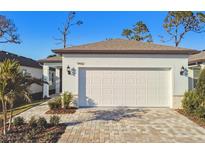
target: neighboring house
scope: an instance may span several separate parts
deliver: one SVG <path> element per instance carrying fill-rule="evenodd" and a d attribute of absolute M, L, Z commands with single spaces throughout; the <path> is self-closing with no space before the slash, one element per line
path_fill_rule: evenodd
<path fill-rule="evenodd" d="M 24 71 L 22 72 L 27 73 L 36 78 L 41 79 L 42 79 L 42 67 L 39 62 L 36 61 L 32 59 L 21 56 L 19 56 L 15 54 L 8 52 L 4 51 L 0 51 L 0 63 L 7 59 L 11 59 L 15 60 L 19 62 L 21 71 Z M 30 89 L 33 99 L 38 99 L 42 98 L 42 86 L 36 84 L 32 84 L 30 88 Z"/>
<path fill-rule="evenodd" d="M 42 60 L 43 66 L 43 72 L 45 80 L 49 81 L 49 68 L 52 68 L 56 70 L 56 93 L 60 92 L 61 82 L 63 92 L 67 91 L 71 92 L 77 96 L 77 105 L 81 107 L 100 106 L 110 106 L 151 107 L 162 107 L 179 108 L 183 93 L 188 90 L 188 56 L 196 52 L 195 50 L 159 45 L 157 44 L 140 42 L 132 40 L 116 39 L 109 40 L 66 48 L 53 50 L 58 56 Z M 45 84 L 44 87 L 44 96 L 49 96 L 49 86 Z"/>
<path fill-rule="evenodd" d="M 189 69 L 189 89 L 191 89 L 195 88 L 197 81 L 197 80 L 199 77 L 199 76 L 201 69 L 205 68 L 205 52 L 203 51 L 201 52 L 200 52 L 196 54 L 189 56 L 189 63 L 188 61 Z"/>

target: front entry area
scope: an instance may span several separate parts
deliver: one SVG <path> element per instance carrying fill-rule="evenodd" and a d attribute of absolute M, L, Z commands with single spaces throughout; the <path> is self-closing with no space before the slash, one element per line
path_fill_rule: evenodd
<path fill-rule="evenodd" d="M 142 68 L 134 69 L 128 68 L 124 69 L 118 68 L 80 68 L 79 73 L 79 106 L 118 106 L 141 107 L 170 107 L 171 99 L 171 73 L 170 69 L 166 68 Z"/>

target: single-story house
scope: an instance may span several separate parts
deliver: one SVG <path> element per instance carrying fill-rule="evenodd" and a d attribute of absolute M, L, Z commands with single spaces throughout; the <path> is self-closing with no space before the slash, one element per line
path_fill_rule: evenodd
<path fill-rule="evenodd" d="M 42 79 L 43 75 L 43 72 L 42 65 L 38 62 L 32 59 L 25 57 L 14 54 L 10 52 L 4 51 L 0 51 L 0 63 L 7 59 L 10 59 L 15 60 L 19 62 L 21 71 L 22 71 L 29 74 L 33 77 L 40 79 Z M 30 89 L 32 96 L 33 99 L 38 99 L 42 98 L 43 94 L 43 87 L 39 85 L 35 84 L 32 84 L 30 88 Z M 50 94 L 56 88 L 52 87 L 52 84 L 51 83 L 50 90 Z M 54 75 L 54 71 L 50 71 L 50 79 L 52 79 L 52 72 Z"/>
<path fill-rule="evenodd" d="M 57 56 L 41 60 L 43 64 L 43 71 L 44 79 L 48 81 L 49 79 L 49 68 L 55 69 L 56 79 L 56 92 L 60 93 L 60 87 L 62 87 L 62 92 L 68 91 L 71 92 L 77 96 L 76 102 L 79 107 L 104 106 L 110 106 L 151 107 L 160 107 L 179 108 L 183 93 L 188 90 L 188 58 L 190 54 L 196 53 L 196 50 L 161 45 L 157 44 L 134 41 L 135 40 L 116 39 L 112 39 L 99 42 L 53 50 L 53 52 L 59 56 Z M 49 97 L 49 86 L 45 84 L 44 86 L 43 93 L 44 97 Z"/>
<path fill-rule="evenodd" d="M 199 77 L 200 71 L 205 68 L 205 52 L 203 51 L 202 51 L 198 53 L 193 55 L 190 55 L 188 60 L 189 74 L 189 89 L 191 89 L 195 88 L 197 81 L 197 80 Z"/>

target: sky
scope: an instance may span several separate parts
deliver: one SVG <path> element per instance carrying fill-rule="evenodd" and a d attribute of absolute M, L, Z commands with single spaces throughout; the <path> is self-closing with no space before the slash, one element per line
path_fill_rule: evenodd
<path fill-rule="evenodd" d="M 154 43 L 174 46 L 173 42 L 161 43 L 159 35 L 165 36 L 166 39 L 168 36 L 162 26 L 165 17 L 168 12 L 76 12 L 75 20 L 82 20 L 83 24 L 79 26 L 72 27 L 71 33 L 68 37 L 69 44 L 73 45 L 77 45 L 105 40 L 107 38 L 125 38 L 121 35 L 123 28 L 131 28 L 138 21 L 142 20 L 148 27 L 153 37 Z M 63 48 L 63 44 L 59 44 L 55 39 L 60 37 L 60 32 L 59 34 L 58 28 L 62 26 L 65 21 L 68 12 L 0 12 L 0 15 L 3 15 L 12 20 L 15 24 L 18 30 L 18 33 L 22 42 L 21 44 L 0 44 L 0 50 L 4 50 L 23 56 L 31 58 L 36 60 L 44 58 L 51 54 L 53 54 L 51 50 L 59 48 Z M 194 49 L 201 50 L 205 49 L 205 33 L 197 34 L 198 33 L 189 32 L 185 37 L 179 46 L 182 47 Z"/>

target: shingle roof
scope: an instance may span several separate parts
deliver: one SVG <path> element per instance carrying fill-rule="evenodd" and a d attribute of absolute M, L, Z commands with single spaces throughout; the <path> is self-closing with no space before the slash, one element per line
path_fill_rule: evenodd
<path fill-rule="evenodd" d="M 53 57 L 49 57 L 44 59 L 38 60 L 38 62 L 43 63 L 49 63 L 62 62 L 62 57 L 60 56 L 55 56 Z"/>
<path fill-rule="evenodd" d="M 199 62 L 205 62 L 205 52 L 200 52 L 200 53 L 192 55 L 190 55 L 188 61 L 189 59 L 189 64 Z"/>
<path fill-rule="evenodd" d="M 21 66 L 25 66 L 37 68 L 42 68 L 42 67 L 39 62 L 36 61 L 32 59 L 21 56 L 19 56 L 15 54 L 5 51 L 0 51 L 0 62 L 2 62 L 7 59 L 10 59 L 18 61 Z"/>
<path fill-rule="evenodd" d="M 113 40 L 109 40 L 93 43 L 91 43 L 83 45 L 76 46 L 60 49 L 56 49 L 52 51 L 59 54 L 68 54 L 77 53 L 81 54 L 85 53 L 87 54 L 91 53 L 104 54 L 191 54 L 197 50 L 183 48 L 168 46 L 151 43 L 145 42 L 141 42 L 133 40 L 117 39 L 111 39 Z"/>

